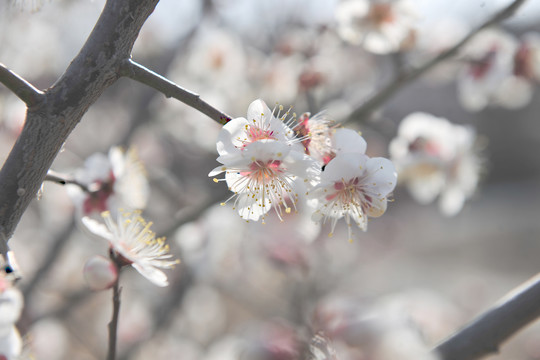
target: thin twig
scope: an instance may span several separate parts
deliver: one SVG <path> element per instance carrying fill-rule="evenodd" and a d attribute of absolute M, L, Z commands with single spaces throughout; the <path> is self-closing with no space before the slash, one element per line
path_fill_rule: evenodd
<path fill-rule="evenodd" d="M 384 87 L 350 114 L 348 121 L 352 121 L 362 119 L 369 115 L 383 104 L 405 86 L 411 83 L 425 73 L 443 61 L 453 56 L 479 32 L 484 29 L 494 25 L 513 15 L 517 9 L 527 0 L 516 0 L 489 19 L 476 29 L 471 32 L 459 42 L 451 48 L 441 53 L 437 56 L 418 67 L 401 73 L 391 82 Z"/>
<path fill-rule="evenodd" d="M 115 254 L 111 251 L 110 255 L 111 259 L 118 269 L 118 276 L 112 288 L 113 294 L 112 300 L 113 304 L 113 309 L 112 316 L 111 320 L 108 325 L 109 333 L 108 351 L 106 360 L 115 360 L 116 356 L 117 334 L 119 316 L 120 308 L 120 302 L 121 288 L 119 287 L 120 271 L 120 265 L 118 264 L 118 260 Z"/>
<path fill-rule="evenodd" d="M 540 273 L 508 294 L 490 309 L 452 336 L 437 346 L 434 350 L 439 353 L 442 360 L 470 360 L 477 359 L 490 354 L 496 353 L 501 345 L 518 331 L 540 316 Z"/>
<path fill-rule="evenodd" d="M 61 174 L 50 169 L 44 179 L 44 181 L 48 181 L 56 183 L 62 185 L 70 184 L 75 185 L 79 187 L 85 192 L 91 192 L 87 185 L 81 183 L 74 179 L 74 178 L 64 174 Z"/>
<path fill-rule="evenodd" d="M 167 97 L 172 97 L 201 112 L 222 125 L 231 120 L 230 116 L 213 107 L 205 101 L 201 99 L 199 95 L 181 87 L 164 77 L 135 62 L 130 59 L 124 62 L 121 68 L 121 75 L 130 78 L 153 88 L 162 93 Z"/>
<path fill-rule="evenodd" d="M 38 104 L 43 101 L 45 97 L 44 93 L 36 88 L 31 84 L 20 76 L 14 72 L 8 69 L 4 64 L 0 63 L 0 83 L 3 84 L 30 107 L 32 107 Z"/>

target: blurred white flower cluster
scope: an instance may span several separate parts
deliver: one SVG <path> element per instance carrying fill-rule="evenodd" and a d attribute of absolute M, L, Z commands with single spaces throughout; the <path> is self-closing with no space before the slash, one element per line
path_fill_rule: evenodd
<path fill-rule="evenodd" d="M 466 199 L 473 194 L 477 186 L 482 168 L 482 161 L 478 154 L 478 149 L 475 132 L 472 127 L 453 124 L 446 119 L 437 117 L 427 113 L 417 112 L 409 115 L 401 122 L 397 137 L 390 142 L 390 153 L 400 176 L 400 182 L 405 183 L 413 198 L 423 204 L 430 203 L 439 195 L 439 207 L 442 213 L 449 216 L 457 214 L 461 210 Z"/>
<path fill-rule="evenodd" d="M 470 111 L 479 111 L 490 105 L 495 105 L 510 109 L 519 109 L 530 103 L 533 95 L 534 87 L 540 79 L 540 35 L 535 32 L 530 32 L 523 35 L 518 39 L 511 34 L 500 29 L 486 29 L 474 37 L 461 52 L 466 64 L 458 75 L 458 87 L 459 99 L 464 108 Z"/>
<path fill-rule="evenodd" d="M 397 175 L 391 162 L 383 158 L 370 158 L 365 154 L 366 142 L 358 133 L 348 129 L 333 129 L 328 121 L 316 116 L 310 118 L 308 114 L 303 114 L 298 122 L 294 116 L 288 119 L 289 111 L 280 116 L 282 106 L 276 117 L 262 100 L 258 99 L 250 104 L 246 118 L 236 118 L 225 124 L 218 137 L 217 148 L 221 165 L 210 172 L 209 177 L 225 172 L 223 180 L 234 194 L 229 200 L 234 199 L 234 206 L 244 220 L 263 220 L 272 207 L 281 219 L 283 214 L 296 210 L 300 192 L 306 194 L 309 200 L 308 204 L 314 209 L 312 219 L 317 222 L 331 220 L 331 235 L 338 220 L 344 217 L 349 229 L 349 239 L 352 239 L 351 219 L 365 232 L 368 218 L 381 216 L 386 210 L 387 198 L 394 188 L 397 180 Z"/>

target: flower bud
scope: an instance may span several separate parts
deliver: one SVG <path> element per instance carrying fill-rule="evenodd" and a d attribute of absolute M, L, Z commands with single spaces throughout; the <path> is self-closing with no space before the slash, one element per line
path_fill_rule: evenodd
<path fill-rule="evenodd" d="M 86 261 L 83 271 L 84 276 L 87 283 L 90 288 L 97 291 L 111 288 L 118 278 L 118 269 L 112 261 L 102 256 L 94 256 Z"/>

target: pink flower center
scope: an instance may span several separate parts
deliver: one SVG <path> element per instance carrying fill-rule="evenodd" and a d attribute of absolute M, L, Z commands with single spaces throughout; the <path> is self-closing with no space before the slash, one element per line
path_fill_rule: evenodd
<path fill-rule="evenodd" d="M 254 181 L 259 184 L 265 184 L 273 180 L 282 173 L 283 173 L 283 169 L 280 168 L 281 164 L 281 160 L 269 160 L 265 162 L 260 160 L 256 160 L 249 165 L 250 171 L 241 172 L 241 175 L 248 177 Z"/>
<path fill-rule="evenodd" d="M 99 180 L 93 185 L 97 185 L 98 190 L 87 193 L 89 194 L 84 201 L 83 206 L 83 210 L 84 214 L 90 214 L 95 211 L 98 212 L 102 212 L 108 210 L 107 201 L 114 191 L 115 177 L 111 170 L 108 179 L 104 180 Z"/>
<path fill-rule="evenodd" d="M 372 5 L 369 11 L 368 17 L 376 26 L 380 26 L 386 23 L 391 23 L 395 21 L 395 16 L 391 4 L 372 4 Z"/>
<path fill-rule="evenodd" d="M 498 49 L 495 44 L 482 58 L 477 60 L 473 60 L 470 64 L 469 72 L 474 79 L 479 80 L 486 76 L 486 75 L 492 67 L 496 58 Z"/>
<path fill-rule="evenodd" d="M 333 187 L 335 191 L 334 193 L 326 196 L 326 200 L 340 203 L 344 210 L 348 210 L 352 207 L 360 207 L 364 213 L 370 208 L 373 200 L 371 196 L 367 195 L 364 189 L 364 185 L 359 177 L 356 177 L 347 181 L 343 180 L 335 182 Z"/>
<path fill-rule="evenodd" d="M 277 140 L 276 136 L 274 135 L 274 131 L 269 129 L 264 129 L 258 126 L 252 125 L 251 124 L 247 130 L 247 133 L 251 143 L 255 142 L 259 140 L 271 139 L 272 140 Z M 244 144 L 244 148 L 246 145 L 248 144 Z"/>
<path fill-rule="evenodd" d="M 531 54 L 531 50 L 529 46 L 523 43 L 516 52 L 514 56 L 514 70 L 513 68 L 514 75 L 526 78 L 532 78 L 534 73 L 532 67 L 533 67 Z"/>

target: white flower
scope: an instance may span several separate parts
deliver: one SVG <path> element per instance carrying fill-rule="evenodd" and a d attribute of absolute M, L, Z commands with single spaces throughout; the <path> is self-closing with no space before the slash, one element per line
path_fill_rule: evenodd
<path fill-rule="evenodd" d="M 292 128 L 289 127 L 286 118 L 289 112 L 280 117 L 276 117 L 263 100 L 257 99 L 249 105 L 247 113 L 247 119 L 242 117 L 233 119 L 224 125 L 218 136 L 217 145 L 217 150 L 220 157 L 218 161 L 222 162 L 231 156 L 235 156 L 244 149 L 247 145 L 260 140 L 278 140 L 287 143 L 296 143 L 300 142 Z M 293 123 L 292 118 L 288 123 Z"/>
<path fill-rule="evenodd" d="M 118 268 L 111 260 L 104 257 L 96 255 L 87 260 L 83 269 L 83 274 L 88 285 L 91 289 L 96 291 L 108 289 L 114 285 L 118 278 Z"/>
<path fill-rule="evenodd" d="M 468 64 L 463 68 L 458 77 L 458 91 L 459 99 L 464 108 L 470 111 L 479 111 L 491 104 L 496 104 L 511 107 L 514 101 L 505 99 L 509 95 L 514 97 L 515 93 L 507 91 L 511 88 L 509 81 L 515 84 L 511 79 L 513 70 L 514 56 L 517 46 L 516 40 L 510 35 L 499 30 L 489 29 L 478 33 L 465 48 L 463 52 Z M 521 94 L 516 100 L 523 103 Z M 523 93 L 523 87 L 518 87 L 519 91 Z"/>
<path fill-rule="evenodd" d="M 76 181 L 86 187 L 88 191 L 84 191 L 79 187 L 71 186 L 69 190 L 75 202 L 84 215 L 89 215 L 95 212 L 99 213 L 103 211 L 115 209 L 121 207 L 140 209 L 145 207 L 148 199 L 149 187 L 144 168 L 138 157 L 135 148 L 130 148 L 127 152 L 118 147 L 112 147 L 109 152 L 108 156 L 98 153 L 91 155 L 85 162 L 84 167 L 75 174 Z"/>
<path fill-rule="evenodd" d="M 138 272 L 158 286 L 168 286 L 167 276 L 158 268 L 170 269 L 179 261 L 169 260 L 172 256 L 168 251 L 168 246 L 164 244 L 165 238 L 156 238 L 155 233 L 150 230 L 152 223 L 147 223 L 141 216 L 139 211 L 129 212 L 123 212 L 119 214 L 116 220 L 112 219 L 110 212 L 106 211 L 101 214 L 106 224 L 104 225 L 88 217 L 83 217 L 82 222 L 94 235 L 108 241 L 111 248 L 119 257 L 119 259 L 134 267 Z"/>
<path fill-rule="evenodd" d="M 307 179 L 318 176 L 319 168 L 315 161 L 300 151 L 295 151 L 296 147 L 277 140 L 269 139 L 262 139 L 246 145 L 235 157 L 228 157 L 225 162 L 222 156 L 217 159 L 224 164 L 210 172 L 209 176 L 215 176 L 225 171 L 225 179 L 230 190 L 235 193 L 230 199 L 235 198 L 234 206 L 238 209 L 240 215 L 247 220 L 257 220 L 268 212 L 273 205 L 280 218 L 284 207 L 286 212 L 290 212 L 291 208 L 296 208 L 298 195 L 294 190 L 294 182 L 299 178 Z"/>
<path fill-rule="evenodd" d="M 408 1 L 404 0 L 391 1 L 383 0 L 367 1 L 369 0 L 347 0 L 340 3 L 337 8 L 335 13 L 338 24 L 338 33 L 344 40 L 354 44 L 362 44 L 367 51 L 378 54 L 386 54 L 399 51 L 405 47 L 411 46 L 407 43 L 414 39 L 414 32 L 413 27 L 416 17 Z"/>
<path fill-rule="evenodd" d="M 481 169 L 481 161 L 476 152 L 475 147 L 476 134 L 472 128 L 464 126 L 452 124 L 447 120 L 425 113 L 414 113 L 407 116 L 401 123 L 398 131 L 398 135 L 390 144 L 390 152 L 392 161 L 396 164 L 401 181 L 405 182 L 409 191 L 415 200 L 424 204 L 430 203 L 440 194 L 439 207 L 443 214 L 450 216 L 456 214 L 461 210 L 465 200 L 473 194 L 477 186 Z"/>
<path fill-rule="evenodd" d="M 388 195 L 393 191 L 397 180 L 397 175 L 392 164 L 388 159 L 380 158 L 371 158 L 361 153 L 344 153 L 337 156 L 329 162 L 322 173 L 320 182 L 309 195 L 318 201 L 317 208 L 312 217 L 315 222 L 331 218 L 331 236 L 334 231 L 337 221 L 344 216 L 349 228 L 349 240 L 352 239 L 351 218 L 363 232 L 367 230 L 367 217 L 379 217 L 386 211 Z"/>
<path fill-rule="evenodd" d="M 300 116 L 298 131 L 302 138 L 302 143 L 304 147 L 306 154 L 310 155 L 322 165 L 326 165 L 331 160 L 339 153 L 354 152 L 363 154 L 366 150 L 367 145 L 362 136 L 353 130 L 343 128 L 335 129 L 332 125 L 332 120 L 324 113 L 319 113 L 311 117 L 309 113 L 305 113 Z"/>

